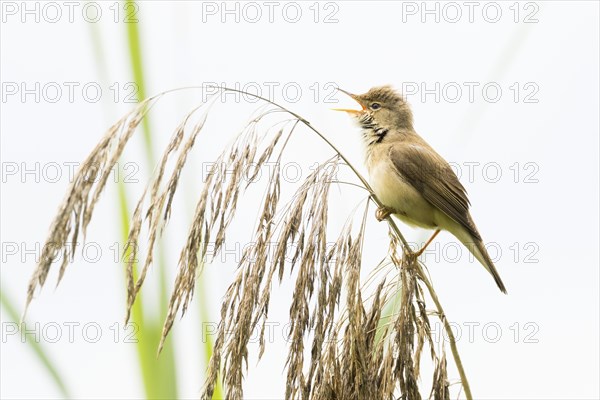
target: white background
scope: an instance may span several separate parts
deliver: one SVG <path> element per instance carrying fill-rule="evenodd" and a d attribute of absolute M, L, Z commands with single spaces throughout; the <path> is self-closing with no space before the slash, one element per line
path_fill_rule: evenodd
<path fill-rule="evenodd" d="M 496 243 L 502 252 L 496 264 L 510 294 L 502 296 L 487 273 L 464 254 L 458 262 L 425 258 L 447 314 L 463 333 L 458 346 L 476 399 L 569 398 L 599 398 L 598 326 L 599 314 L 598 210 L 599 10 L 597 2 L 540 1 L 532 5 L 498 2 L 502 14 L 494 24 L 495 6 L 477 2 L 470 22 L 469 9 L 463 2 L 427 4 L 439 14 L 422 14 L 422 3 L 372 2 L 299 3 L 301 18 L 293 24 L 296 9 L 279 2 L 269 22 L 268 6 L 227 5 L 235 14 L 224 14 L 221 2 L 206 4 L 190 1 L 141 2 L 138 13 L 148 94 L 210 82 L 261 88 L 264 96 L 274 86 L 273 98 L 305 116 L 364 171 L 358 131 L 346 115 L 330 111 L 331 107 L 350 106 L 352 102 L 336 94 L 330 103 L 331 83 L 358 93 L 378 84 L 419 91 L 410 96 L 417 131 L 448 160 L 457 164 L 473 205 L 472 213 L 486 241 Z M 1 117 L 2 192 L 1 196 L 2 290 L 23 311 L 28 279 L 35 267 L 35 256 L 24 251 L 42 242 L 68 184 L 66 163 L 82 161 L 110 124 L 133 107 L 108 87 L 132 82 L 122 13 L 115 23 L 113 2 L 100 2 L 102 15 L 94 28 L 83 17 L 78 3 L 70 23 L 67 6 L 57 1 L 63 17 L 52 23 L 55 13 L 39 2 L 39 23 L 33 15 L 7 14 L 3 1 L 1 36 L 2 113 Z M 88 231 L 87 240 L 100 243 L 104 257 L 97 263 L 79 253 L 56 290 L 54 268 L 43 291 L 36 296 L 28 315 L 28 323 L 61 325 L 63 337 L 56 343 L 40 340 L 54 359 L 75 398 L 140 398 L 143 394 L 134 345 L 113 339 L 110 327 L 123 321 L 125 293 L 122 265 L 112 261 L 111 245 L 120 241 L 115 183 L 109 184 Z M 254 106 L 237 105 L 234 97 L 217 106 L 188 166 L 187 186 L 181 190 L 175 214 L 163 240 L 172 283 L 178 255 L 200 187 L 194 174 L 241 128 Z M 16 335 L 3 335 L 9 320 L 2 312 L 1 398 L 57 398 L 61 396 L 27 344 Z M 197 398 L 204 379 L 197 305 L 175 325 L 171 340 L 175 341 L 181 397 Z M 252 357 L 245 388 L 246 398 L 282 398 L 284 391 L 285 342 L 279 333 L 258 365 Z M 180 117 L 199 101 L 199 91 L 171 94 L 151 116 L 156 154 L 162 149 Z M 213 321 L 217 321 L 220 298 L 236 267 L 232 258 L 208 266 L 203 280 Z M 307 166 L 331 155 L 326 147 L 307 137 L 294 142 L 292 157 Z M 386 228 L 370 221 L 366 270 L 385 252 Z M 249 196 L 241 206 L 249 210 L 236 226 L 234 239 L 242 243 L 250 238 L 259 196 Z M 98 343 L 87 342 L 79 329 L 69 344 L 67 323 L 97 323 L 104 333 Z M 8 95 L 7 87 L 32 88 L 54 82 L 63 88 L 62 98 L 53 103 L 54 92 L 24 95 Z M 274 289 L 272 314 L 284 321 L 289 305 L 289 291 Z M 123 161 L 144 162 L 141 135 L 131 141 Z M 148 177 L 148 169 L 140 168 L 139 183 L 127 183 L 131 207 Z M 363 195 L 351 190 L 337 199 L 342 211 L 350 211 Z M 89 81 L 103 88 L 97 103 L 85 98 L 80 89 Z M 99 32 L 107 73 L 104 77 L 92 40 L 92 28 Z M 146 300 L 152 305 L 157 269 L 150 269 Z M 421 242 L 427 233 L 400 226 L 410 239 Z M 439 250 L 455 240 L 445 232 L 436 241 Z M 64 82 L 78 82 L 72 102 Z M 61 166 L 62 178 L 50 183 L 54 175 L 53 162 Z M 495 103 L 493 90 L 481 92 L 485 84 L 503 91 Z M 524 23 L 525 17 L 535 9 L 536 22 Z M 284 93 L 283 86 L 302 89 L 297 100 L 293 90 Z M 464 82 L 474 82 L 473 100 Z M 470 177 L 467 163 L 477 163 Z M 18 254 L 5 251 L 16 243 Z M 39 165 L 38 172 L 22 172 Z M 452 23 L 458 9 L 462 17 Z M 463 89 L 457 100 L 455 87 Z M 524 98 L 537 87 L 529 101 Z"/>

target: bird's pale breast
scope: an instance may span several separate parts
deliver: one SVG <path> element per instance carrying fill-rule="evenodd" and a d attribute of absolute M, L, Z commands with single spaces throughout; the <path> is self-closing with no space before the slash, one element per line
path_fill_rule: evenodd
<path fill-rule="evenodd" d="M 415 188 L 401 177 L 395 168 L 386 152 L 375 152 L 367 162 L 369 171 L 370 183 L 376 195 L 384 205 L 397 211 L 397 217 L 407 223 L 417 226 L 431 229 L 436 228 L 436 210 Z"/>

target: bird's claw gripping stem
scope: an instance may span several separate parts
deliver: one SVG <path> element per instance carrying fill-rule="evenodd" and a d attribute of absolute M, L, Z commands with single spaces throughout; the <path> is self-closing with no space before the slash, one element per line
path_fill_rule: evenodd
<path fill-rule="evenodd" d="M 376 210 L 375 216 L 377 220 L 381 222 L 383 220 L 387 218 L 387 217 L 395 212 L 393 209 L 385 206 L 382 206 Z"/>

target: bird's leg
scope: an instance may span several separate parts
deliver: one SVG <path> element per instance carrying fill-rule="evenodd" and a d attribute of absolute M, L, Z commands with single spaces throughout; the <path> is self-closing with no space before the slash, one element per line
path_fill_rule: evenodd
<path fill-rule="evenodd" d="M 375 215 L 376 219 L 380 222 L 385 219 L 390 215 L 396 213 L 394 209 L 390 208 L 391 207 L 382 206 L 377 209 Z"/>
<path fill-rule="evenodd" d="M 441 229 L 437 229 L 434 233 L 421 249 L 419 250 L 415 253 L 415 257 L 419 257 L 424 251 L 427 247 L 434 239 L 439 233 Z"/>

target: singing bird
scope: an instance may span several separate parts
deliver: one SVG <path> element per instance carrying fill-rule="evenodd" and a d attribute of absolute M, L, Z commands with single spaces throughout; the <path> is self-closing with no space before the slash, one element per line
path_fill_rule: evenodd
<path fill-rule="evenodd" d="M 465 189 L 446 160 L 439 155 L 413 128 L 413 116 L 409 105 L 402 96 L 389 86 L 373 87 L 365 94 L 357 95 L 338 89 L 352 98 L 361 106 L 361 110 L 345 109 L 335 109 L 349 113 L 355 118 L 362 130 L 362 137 L 365 145 L 366 163 L 372 188 L 377 197 L 383 205 L 375 214 L 380 221 L 392 214 L 410 225 L 436 230 L 433 235 L 416 255 L 420 255 L 442 229 L 452 233 L 467 248 L 492 276 L 501 291 L 506 294 L 506 289 L 484 245 L 483 241 L 469 212 L 470 203 Z"/>

